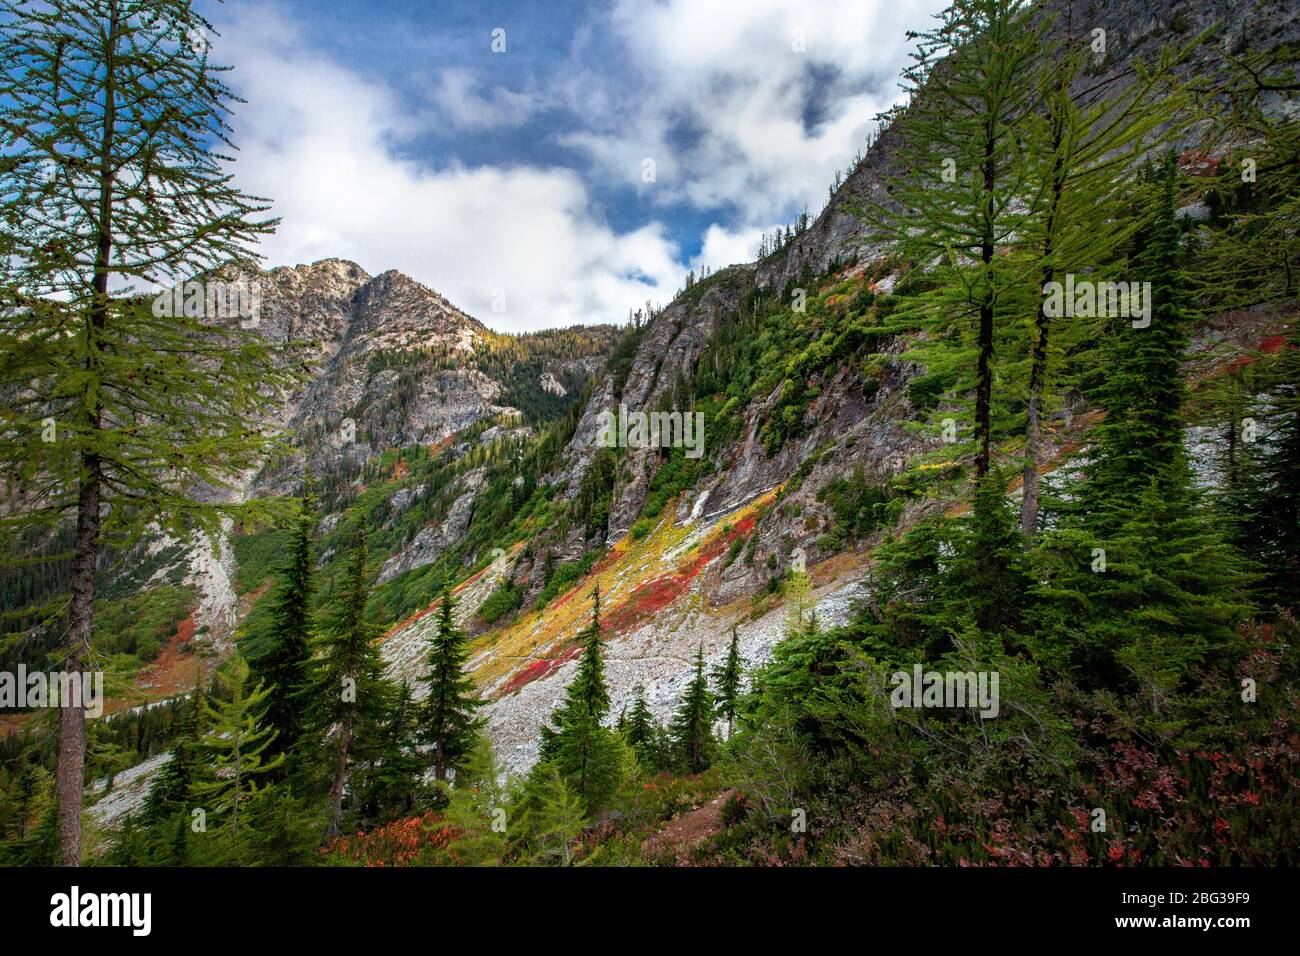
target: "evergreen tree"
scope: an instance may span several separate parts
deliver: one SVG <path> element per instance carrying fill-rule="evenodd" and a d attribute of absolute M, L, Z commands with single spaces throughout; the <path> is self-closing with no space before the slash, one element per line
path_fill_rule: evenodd
<path fill-rule="evenodd" d="M 581 796 L 569 787 L 565 777 L 557 766 L 547 763 L 539 766 L 539 771 L 535 776 L 534 795 L 521 822 L 521 827 L 533 849 L 530 860 L 533 864 L 549 866 L 570 866 L 574 858 L 574 846 L 587 823 Z"/>
<path fill-rule="evenodd" d="M 550 725 L 543 725 L 540 753 L 542 762 L 553 761 L 556 768 L 573 786 L 589 812 L 596 812 L 612 794 L 618 783 L 622 768 L 617 738 L 602 722 L 608 713 L 610 702 L 603 669 L 599 587 L 592 591 L 593 603 L 592 620 L 581 636 L 583 650 L 579 659 L 577 673 L 566 689 L 565 699 L 552 715 Z"/>
<path fill-rule="evenodd" d="M 1140 157 L 1179 134 L 1187 126 L 1178 113 L 1187 101 L 1178 91 L 1169 89 L 1172 65 L 1179 57 L 1167 48 L 1155 68 L 1141 70 L 1136 80 L 1125 72 L 1088 89 L 1086 106 L 1076 101 L 1075 84 L 1093 53 L 1087 45 L 1079 45 L 1075 50 L 1065 49 L 1042 65 L 1041 107 L 1028 116 L 1025 128 L 1029 143 L 1025 194 L 1033 199 L 1024 232 L 1024 294 L 1035 315 L 1031 335 L 1022 491 L 1022 533 L 1029 537 L 1037 527 L 1039 497 L 1037 465 L 1041 450 L 1042 418 L 1053 392 L 1060 389 L 1061 355 L 1073 351 L 1090 323 L 1076 321 L 1058 322 L 1050 307 L 1049 283 L 1064 282 L 1069 274 L 1085 274 L 1094 282 L 1123 265 L 1119 252 L 1143 219 L 1123 204 L 1131 185 L 1124 171 Z"/>
<path fill-rule="evenodd" d="M 419 712 L 408 684 L 404 682 L 400 685 L 392 707 L 372 742 L 363 741 L 359 747 L 359 755 L 365 754 L 366 768 L 357 789 L 362 793 L 363 809 L 370 819 L 380 821 L 410 812 L 414 809 L 425 762 L 418 752 L 419 734 Z"/>
<path fill-rule="evenodd" d="M 995 633 L 1017 628 L 1027 600 L 1030 582 L 1027 574 L 1022 541 L 1014 522 L 1014 515 L 1004 490 L 1006 482 L 999 472 L 995 471 L 976 482 L 970 516 L 961 522 L 950 570 L 944 577 L 949 585 L 946 589 L 963 614 L 970 614 L 979 630 Z"/>
<path fill-rule="evenodd" d="M 911 100 L 881 118 L 901 128 L 897 160 L 901 171 L 887 180 L 888 201 L 865 210 L 869 219 L 915 268 L 926 270 L 922 280 L 896 290 L 899 300 L 892 323 L 896 329 L 927 332 L 914 354 L 936 381 L 950 382 L 952 398 L 973 390 L 973 455 L 977 478 L 990 471 L 995 418 L 993 384 L 998 362 L 995 320 L 999 305 L 1018 284 L 1017 270 L 995 251 L 1013 243 L 1025 226 L 1024 183 L 1027 172 L 1022 127 L 1035 102 L 1039 59 L 1050 53 L 1042 19 L 1026 0 L 956 0 L 938 16 L 939 26 L 908 35 L 918 43 L 903 77 Z"/>
<path fill-rule="evenodd" d="M 714 712 L 714 699 L 707 686 L 702 644 L 698 649 L 694 675 L 686 690 L 681 703 L 670 725 L 670 736 L 680 765 L 689 773 L 698 773 L 708 768 L 711 762 L 714 739 L 712 728 Z"/>
<path fill-rule="evenodd" d="M 1152 483 L 1169 496 L 1187 485 L 1190 476 L 1183 441 L 1182 411 L 1187 392 L 1180 368 L 1188 346 L 1192 315 L 1187 289 L 1191 286 L 1182 265 L 1176 211 L 1177 166 L 1170 154 L 1157 174 L 1153 185 L 1155 212 L 1151 224 L 1139 233 L 1133 270 L 1136 280 L 1150 283 L 1150 325 L 1136 328 L 1129 318 L 1113 319 L 1106 347 L 1105 377 L 1096 395 L 1105 415 L 1092 432 L 1094 455 L 1087 467 L 1084 487 L 1080 495 L 1091 527 L 1102 533 L 1116 528 Z"/>
<path fill-rule="evenodd" d="M 198 531 L 219 535 L 223 520 L 268 514 L 266 501 L 237 503 L 209 491 L 230 486 L 230 477 L 259 465 L 273 442 L 255 423 L 273 412 L 282 389 L 297 379 L 293 364 L 280 364 L 265 342 L 233 321 L 208 321 L 187 315 L 157 316 L 134 284 L 180 282 L 252 256 L 251 245 L 275 223 L 258 217 L 267 205 L 234 189 L 221 150 L 228 143 L 230 93 L 205 51 L 194 52 L 189 38 L 212 30 L 190 1 L 60 0 L 37 4 L 13 1 L 0 4 L 0 40 L 8 64 L 0 80 L 0 125 L 5 143 L 0 220 L 0 390 L 18 400 L 8 404 L 0 448 L 7 486 L 22 494 L 39 482 L 39 504 L 0 516 L 6 543 L 27 540 L 23 530 L 74 527 L 63 665 L 69 671 L 90 671 L 96 572 L 106 546 L 128 547 L 153 528 L 182 541 Z M 59 725 L 60 859 L 65 866 L 79 864 L 85 752 L 85 708 L 68 704 Z"/>
<path fill-rule="evenodd" d="M 456 786 L 451 792 L 444 819 L 459 832 L 453 847 L 455 861 L 461 865 L 490 866 L 504 862 L 507 848 L 510 795 L 509 788 L 500 782 L 501 770 L 493 754 L 490 741 L 479 733 L 466 753 L 457 774 Z"/>
<path fill-rule="evenodd" d="M 622 732 L 625 740 L 632 748 L 642 766 L 649 770 L 656 770 L 660 768 L 659 739 L 659 728 L 647 703 L 643 685 L 638 685 L 635 690 L 634 703 Z"/>
<path fill-rule="evenodd" d="M 315 640 L 316 653 L 309 674 L 309 682 L 302 694 L 306 704 L 306 727 L 330 763 L 329 814 L 325 837 L 330 838 L 341 833 L 344 791 L 357 758 L 357 740 L 372 740 L 388 711 L 392 687 L 383 675 L 383 665 L 375 641 L 381 630 L 367 621 L 365 614 L 369 594 L 366 569 L 366 539 L 364 521 L 359 521 L 353 545 L 348 555 L 344 582 Z"/>
<path fill-rule="evenodd" d="M 445 781 L 468 751 L 482 723 L 475 713 L 482 703 L 476 694 L 473 679 L 464 671 L 468 651 L 463 631 L 456 625 L 453 617 L 454 605 L 449 588 L 443 588 L 437 627 L 430 640 L 429 671 L 424 679 L 429 689 L 422 716 L 421 730 L 424 741 L 431 746 L 431 759 L 436 781 Z"/>
<path fill-rule="evenodd" d="M 283 753 L 290 760 L 302 734 L 301 703 L 296 694 L 306 685 L 310 653 L 312 618 L 312 578 L 313 574 L 312 533 L 315 522 L 311 493 L 308 489 L 299 500 L 297 513 L 294 517 L 290 562 L 281 572 L 279 586 L 271 606 L 271 624 L 264 645 L 249 649 L 249 666 L 254 679 L 267 687 L 268 695 L 265 723 L 275 734 L 267 754 L 268 760 Z"/>
<path fill-rule="evenodd" d="M 1229 409 L 1228 435 L 1236 440 L 1235 459 L 1225 476 L 1227 505 L 1232 516 L 1238 546 L 1255 561 L 1263 575 L 1258 587 L 1262 604 L 1294 608 L 1300 601 L 1300 489 L 1300 323 L 1294 323 L 1276 356 L 1256 356 L 1253 364 L 1261 367 L 1251 386 L 1257 393 L 1252 400 Z"/>
<path fill-rule="evenodd" d="M 247 813 L 248 827 L 246 838 L 250 855 L 260 866 L 299 866 L 312 865 L 318 858 L 320 824 L 313 806 L 295 796 L 289 783 L 277 783 L 260 789 L 250 802 Z"/>
<path fill-rule="evenodd" d="M 1249 577 L 1211 518 L 1194 483 L 1183 441 L 1183 407 L 1186 391 L 1180 364 L 1187 346 L 1190 317 L 1175 214 L 1176 166 L 1170 156 L 1154 179 L 1155 212 L 1151 225 L 1137 235 L 1136 278 L 1152 283 L 1150 327 L 1133 328 L 1126 318 L 1112 332 L 1098 396 L 1106 417 L 1095 427 L 1093 448 L 1080 482 L 1063 508 L 1061 526 L 1045 537 L 1036 568 L 1042 605 L 1037 609 L 1038 656 L 1087 686 L 1136 691 L 1149 733 L 1167 738 L 1181 733 L 1194 702 L 1182 699 L 1181 690 L 1209 654 L 1225 654 L 1240 645 L 1234 627 L 1248 610 Z"/>
<path fill-rule="evenodd" d="M 740 693 L 740 689 L 743 672 L 743 664 L 739 653 L 738 636 L 738 627 L 733 625 L 726 661 L 711 672 L 715 685 L 717 716 L 727 719 L 727 734 L 728 740 L 732 736 Z"/>
<path fill-rule="evenodd" d="M 270 690 L 251 682 L 247 663 L 237 653 L 227 664 L 220 678 L 221 693 L 204 704 L 207 730 L 199 744 L 206 759 L 202 776 L 191 788 L 195 798 L 214 816 L 228 816 L 229 835 L 235 840 L 239 838 L 240 807 L 257 794 L 257 779 L 275 770 L 285 760 L 282 754 L 266 761 L 264 756 L 273 742 L 275 731 L 263 722 Z"/>

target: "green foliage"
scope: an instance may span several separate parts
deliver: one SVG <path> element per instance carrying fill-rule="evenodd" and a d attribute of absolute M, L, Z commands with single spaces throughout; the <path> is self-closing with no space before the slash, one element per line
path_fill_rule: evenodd
<path fill-rule="evenodd" d="M 587 823 L 582 794 L 570 785 L 567 778 L 556 764 L 544 762 L 532 773 L 517 827 L 527 834 L 527 843 L 531 849 L 528 860 L 531 864 L 549 866 L 570 866 L 575 859 L 575 845 Z"/>
<path fill-rule="evenodd" d="M 514 787 L 501 782 L 503 771 L 496 762 L 489 740 L 480 734 L 469 749 L 456 776 L 456 785 L 451 791 L 445 815 L 447 821 L 458 833 L 448 857 L 458 865 L 490 866 L 505 863 L 508 847 L 508 822 Z"/>
<path fill-rule="evenodd" d="M 312 601 L 314 565 L 312 539 L 315 522 L 311 497 L 308 493 L 300 500 L 298 513 L 293 517 L 290 561 L 279 573 L 279 585 L 268 607 L 269 620 L 265 631 L 239 642 L 241 651 L 248 659 L 251 673 L 267 690 L 266 724 L 274 732 L 268 759 L 280 754 L 293 754 L 303 733 L 299 694 L 307 683 L 313 623 Z"/>
<path fill-rule="evenodd" d="M 603 665 L 599 589 L 592 591 L 593 600 L 592 621 L 580 637 L 583 647 L 575 676 L 566 689 L 564 699 L 541 730 L 540 758 L 543 764 L 551 766 L 571 785 L 588 813 L 595 813 L 606 805 L 627 771 L 623 755 L 625 747 L 616 732 L 602 725 L 610 706 Z"/>
<path fill-rule="evenodd" d="M 233 533 L 230 539 L 236 566 L 235 586 L 238 593 L 247 594 L 262 586 L 278 568 L 289 542 L 286 528 L 275 526 Z"/>
<path fill-rule="evenodd" d="M 484 702 L 477 697 L 473 680 L 464 670 L 468 649 L 464 632 L 455 624 L 453 616 L 454 604 L 449 590 L 444 590 L 439 608 L 437 627 L 430 639 L 428 673 L 423 679 L 429 688 L 420 722 L 421 737 L 431 748 L 431 760 L 436 780 L 444 781 L 466 755 L 478 735 L 483 720 L 475 715 Z"/>
<path fill-rule="evenodd" d="M 727 656 L 723 664 L 714 668 L 711 674 L 715 688 L 716 715 L 728 721 L 728 737 L 730 737 L 737 713 L 743 674 L 743 664 L 739 651 L 738 627 L 733 625 Z"/>
<path fill-rule="evenodd" d="M 633 705 L 620 728 L 623 738 L 632 749 L 640 765 L 644 770 L 652 772 L 667 769 L 670 762 L 668 758 L 664 730 L 655 720 L 646 700 L 643 685 L 638 685 L 635 691 Z"/>
<path fill-rule="evenodd" d="M 365 758 L 364 749 L 375 741 L 389 711 L 393 687 L 384 675 L 383 663 L 375 641 L 381 630 L 367 621 L 365 612 L 368 596 L 365 528 L 358 527 L 349 553 L 346 579 L 331 599 L 329 612 L 325 615 L 314 638 L 307 683 L 298 695 L 304 706 L 304 726 L 303 745 L 315 759 L 302 761 L 304 765 L 314 764 L 330 776 L 329 790 L 332 807 L 326 835 L 335 836 L 341 831 L 345 785 L 356 763 Z"/>
<path fill-rule="evenodd" d="M 563 562 L 555 566 L 546 576 L 544 585 L 535 603 L 535 609 L 540 610 L 584 577 L 602 554 L 597 551 L 589 551 L 575 561 Z"/>
<path fill-rule="evenodd" d="M 421 715 L 419 707 L 415 702 L 409 685 L 404 681 L 398 689 L 396 696 L 371 740 L 363 742 L 358 752 L 364 755 L 364 762 L 358 771 L 356 783 L 358 814 L 364 824 L 381 823 L 412 812 L 424 794 L 422 777 L 428 762 L 419 750 L 421 731 Z"/>
<path fill-rule="evenodd" d="M 694 675 L 687 687 L 677 711 L 670 725 L 669 732 L 678 765 L 687 773 L 698 773 L 710 767 L 716 745 L 712 727 L 716 702 L 708 687 L 704 664 L 702 644 L 697 653 Z"/>
<path fill-rule="evenodd" d="M 514 613 L 521 606 L 523 597 L 523 589 L 506 582 L 501 585 L 484 600 L 476 613 L 479 620 L 484 624 L 493 624 Z"/>
<path fill-rule="evenodd" d="M 199 743 L 203 759 L 202 775 L 189 788 L 197 803 L 207 811 L 209 817 L 228 826 L 232 838 L 239 837 L 240 808 L 258 794 L 257 780 L 275 769 L 285 760 L 283 754 L 263 759 L 277 732 L 272 727 L 262 724 L 270 692 L 268 688 L 251 684 L 248 665 L 239 655 L 234 655 L 218 677 L 223 695 L 203 700 L 203 713 L 207 729 Z"/>
<path fill-rule="evenodd" d="M 142 822 L 148 825 L 156 825 L 178 814 L 187 816 L 194 805 L 192 799 L 194 788 L 202 769 L 202 741 L 207 728 L 208 710 L 202 687 L 197 685 L 191 699 L 182 706 L 179 716 L 175 743 L 170 758 L 154 777 L 141 811 Z"/>
<path fill-rule="evenodd" d="M 1020 0 L 956 0 L 938 16 L 940 25 L 918 33 L 913 65 L 902 72 L 911 101 L 885 115 L 901 128 L 897 170 L 887 181 L 888 199 L 865 211 L 904 259 L 926 269 L 925 283 L 897 286 L 890 325 L 898 331 L 921 332 L 910 355 L 923 366 L 927 377 L 913 386 L 912 395 L 920 406 L 960 425 L 955 453 L 972 456 L 978 477 L 990 470 L 993 436 L 1009 428 L 1011 408 L 1004 400 L 995 407 L 994 376 L 1005 362 L 1020 317 L 1008 313 L 1007 301 L 1022 279 L 1011 258 L 994 255 L 998 246 L 1014 242 L 1030 215 L 1023 186 L 1026 169 L 1021 127 L 1034 108 L 1039 64 L 1051 58 L 1053 47 L 1033 6 Z"/>
<path fill-rule="evenodd" d="M 112 655 L 127 655 L 138 662 L 148 662 L 156 658 L 163 644 L 174 635 L 180 622 L 187 616 L 194 601 L 194 592 L 187 586 L 161 585 L 143 590 L 129 597 L 96 602 L 93 645 L 100 652 Z"/>
<path fill-rule="evenodd" d="M 1142 496 L 1153 479 L 1163 491 L 1183 486 L 1187 480 L 1181 414 L 1186 395 L 1180 364 L 1188 344 L 1192 315 L 1187 293 L 1189 283 L 1181 262 L 1178 226 L 1175 213 L 1177 170 L 1172 156 L 1168 156 L 1146 195 L 1155 203 L 1153 223 L 1138 234 L 1135 267 L 1139 279 L 1152 283 L 1150 327 L 1137 328 L 1127 319 L 1114 320 L 1107 340 L 1106 357 L 1107 374 L 1096 396 L 1106 415 L 1092 432 L 1097 454 L 1087 467 L 1084 494 L 1098 527 L 1113 527 L 1123 512 Z"/>
<path fill-rule="evenodd" d="M 863 471 L 859 467 L 850 478 L 835 478 L 818 491 L 817 499 L 830 507 L 832 521 L 830 527 L 818 545 L 832 551 L 837 550 L 846 543 L 868 536 L 889 522 L 888 502 L 891 496 L 888 486 L 868 481 Z"/>

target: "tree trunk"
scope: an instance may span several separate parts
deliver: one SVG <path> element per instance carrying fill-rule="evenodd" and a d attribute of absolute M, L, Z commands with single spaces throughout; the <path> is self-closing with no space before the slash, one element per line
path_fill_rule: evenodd
<path fill-rule="evenodd" d="M 1039 504 L 1039 487 L 1037 465 L 1041 441 L 1041 401 L 1044 384 L 1048 334 L 1048 318 L 1040 305 L 1036 325 L 1036 336 L 1033 350 L 1027 410 L 1025 460 L 1022 484 L 1022 532 L 1025 538 L 1031 537 L 1036 529 Z M 1044 273 L 1050 277 L 1052 271 L 1049 267 Z"/>
<path fill-rule="evenodd" d="M 1036 530 L 1039 505 L 1039 487 L 1037 465 L 1041 441 L 1041 416 L 1042 394 L 1045 382 L 1050 320 L 1043 300 L 1037 313 L 1028 396 L 1025 461 L 1022 483 L 1022 535 L 1029 539 Z M 1064 132 L 1059 118 L 1054 126 L 1051 143 L 1054 155 L 1051 199 L 1044 232 L 1043 253 L 1046 264 L 1043 269 L 1042 279 L 1044 294 L 1048 283 L 1054 280 L 1055 267 L 1051 259 L 1054 248 L 1054 231 L 1064 186 L 1064 158 L 1061 153 Z"/>
<path fill-rule="evenodd" d="M 343 795 L 347 774 L 347 764 L 351 740 L 351 718 L 346 718 L 340 730 L 339 759 L 331 792 L 331 819 L 326 831 L 326 840 L 336 837 L 341 833 Z"/>
<path fill-rule="evenodd" d="M 975 420 L 979 446 L 976 458 L 976 475 L 980 479 L 989 473 L 991 458 L 991 369 L 994 345 L 992 288 L 984 290 L 984 297 L 979 309 L 978 350 Z M 995 136 L 991 121 L 986 131 L 982 169 L 987 199 L 981 244 L 981 260 L 985 268 L 985 280 L 994 255 L 993 219 L 994 207 L 993 190 L 996 184 Z"/>
<path fill-rule="evenodd" d="M 89 662 L 96 561 L 100 523 L 101 466 L 97 455 L 88 455 L 82 460 L 86 469 L 79 493 L 76 536 L 69 611 L 69 634 L 63 668 L 70 672 L 82 672 Z M 60 700 L 59 747 L 56 780 L 59 809 L 59 841 L 61 866 L 78 866 L 80 861 L 81 816 L 84 789 L 85 729 L 84 696 L 71 700 Z"/>

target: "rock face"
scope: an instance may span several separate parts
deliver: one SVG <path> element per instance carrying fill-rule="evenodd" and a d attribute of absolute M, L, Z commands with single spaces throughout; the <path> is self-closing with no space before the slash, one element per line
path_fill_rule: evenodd
<path fill-rule="evenodd" d="M 382 584 L 411 569 L 435 562 L 443 551 L 457 543 L 468 529 L 475 503 L 484 486 L 484 469 L 475 469 L 457 479 L 455 487 L 456 497 L 445 520 L 438 524 L 424 527 L 402 551 L 389 558 L 382 567 L 376 583 Z"/>
<path fill-rule="evenodd" d="M 289 398 L 276 425 L 293 435 L 298 454 L 268 466 L 252 481 L 252 494 L 292 493 L 308 461 L 316 474 L 355 474 L 366 460 L 384 449 L 441 442 L 481 420 L 500 415 L 517 416 L 526 410 L 510 403 L 510 379 L 516 371 L 509 361 L 489 364 L 493 374 L 484 371 L 481 358 L 508 341 L 516 346 L 518 372 L 547 394 L 564 397 L 600 370 L 619 333 L 611 325 L 566 331 L 584 339 L 582 349 L 565 351 L 548 347 L 548 332 L 513 340 L 493 332 L 435 292 L 394 269 L 373 277 L 354 262 L 327 258 L 311 264 L 240 272 L 241 277 L 260 285 L 261 307 L 257 332 L 275 344 L 298 343 L 308 379 L 303 389 Z"/>
<path fill-rule="evenodd" d="M 311 266 L 272 270 L 265 278 L 277 292 L 271 297 L 292 318 L 271 325 L 267 332 L 273 335 L 283 326 L 301 336 L 320 335 L 316 374 L 291 404 L 287 425 L 300 442 L 301 456 L 259 475 L 256 491 L 282 493 L 292 490 L 306 459 L 318 473 L 355 471 L 372 455 L 385 448 L 440 441 L 483 418 L 506 411 L 495 403 L 502 387 L 472 366 L 475 349 L 489 339 L 491 332 L 436 293 L 394 270 L 371 278 L 354 265 L 326 259 Z"/>

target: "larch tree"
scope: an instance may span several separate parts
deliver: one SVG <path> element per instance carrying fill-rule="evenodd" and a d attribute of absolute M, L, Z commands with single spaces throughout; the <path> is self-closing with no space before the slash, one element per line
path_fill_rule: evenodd
<path fill-rule="evenodd" d="M 217 815 L 228 816 L 230 837 L 238 839 L 241 807 L 256 795 L 258 779 L 275 770 L 285 759 L 283 754 L 270 754 L 276 731 L 263 722 L 271 690 L 251 681 L 248 664 L 237 653 L 225 666 L 218 678 L 221 692 L 205 701 L 204 710 L 207 720 L 207 730 L 198 745 L 206 758 L 203 776 L 191 787 L 196 800 L 209 799 L 209 809 Z"/>
<path fill-rule="evenodd" d="M 1124 266 L 1123 250 L 1145 218 L 1131 213 L 1124 202 L 1141 156 L 1178 135 L 1187 125 L 1177 117 L 1188 100 L 1172 81 L 1172 68 L 1183 54 L 1167 48 L 1153 67 L 1098 80 L 1079 92 L 1075 86 L 1093 52 L 1080 42 L 1043 64 L 1038 109 L 1029 114 L 1024 125 L 1028 142 L 1027 207 L 1033 211 L 1024 224 L 1024 242 L 1019 251 L 1025 260 L 1023 291 L 1034 312 L 1029 351 L 1021 521 L 1022 534 L 1031 536 L 1037 527 L 1039 503 L 1038 461 L 1042 447 L 1042 422 L 1060 364 L 1058 356 L 1097 332 L 1089 317 L 1076 317 L 1064 322 L 1055 314 L 1047 291 L 1051 283 L 1064 282 L 1070 274 L 1086 275 L 1090 281 L 1102 280 Z"/>
<path fill-rule="evenodd" d="M 265 202 L 240 192 L 231 182 L 227 115 L 235 98 L 208 57 L 206 38 L 214 32 L 188 0 L 9 0 L 0 4 L 0 40 L 7 64 L 0 82 L 0 386 L 14 401 L 6 403 L 0 450 L 7 495 L 16 505 L 0 520 L 6 553 L 17 540 L 74 527 L 62 667 L 80 671 L 95 666 L 91 642 L 96 569 L 106 548 L 127 546 L 151 530 L 182 540 L 199 531 L 217 535 L 223 522 L 266 505 L 221 503 L 211 492 L 261 461 L 270 443 L 260 424 L 291 377 L 266 343 L 236 322 L 186 314 L 157 316 L 142 291 L 252 260 L 255 240 L 274 229 Z M 61 708 L 57 777 L 61 863 L 79 864 L 86 733 L 84 708 L 70 704 Z"/>
<path fill-rule="evenodd" d="M 864 211 L 869 220 L 922 278 L 900 286 L 891 325 L 899 332 L 923 333 L 912 354 L 934 376 L 948 384 L 951 399 L 974 392 L 973 410 L 964 407 L 960 414 L 973 416 L 973 457 L 977 479 L 989 473 L 996 417 L 994 389 L 998 340 L 1018 331 L 1010 327 L 1000 335 L 994 323 L 1005 310 L 1004 299 L 1017 282 L 1017 271 L 999 251 L 1019 244 L 1028 212 L 1024 203 L 1029 166 L 1022 126 L 1035 104 L 1039 60 L 1049 51 L 1044 28 L 1032 5 L 1022 0 L 957 0 L 939 15 L 937 27 L 908 34 L 918 45 L 902 77 L 911 100 L 883 116 L 899 132 L 899 171 L 885 179 L 887 194 Z"/>

